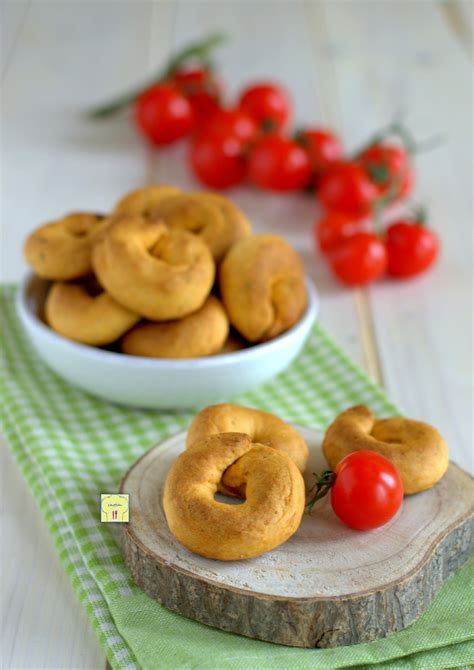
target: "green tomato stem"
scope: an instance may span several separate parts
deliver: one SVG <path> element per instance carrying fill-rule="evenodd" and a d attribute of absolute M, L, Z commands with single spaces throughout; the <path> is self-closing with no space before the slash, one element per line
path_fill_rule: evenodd
<path fill-rule="evenodd" d="M 307 512 L 310 514 L 316 502 L 325 496 L 331 490 L 336 478 L 336 473 L 328 468 L 327 470 L 323 471 L 321 475 L 313 474 L 316 478 L 316 481 L 311 490 L 315 490 L 313 497 L 308 502 L 305 507 Z"/>

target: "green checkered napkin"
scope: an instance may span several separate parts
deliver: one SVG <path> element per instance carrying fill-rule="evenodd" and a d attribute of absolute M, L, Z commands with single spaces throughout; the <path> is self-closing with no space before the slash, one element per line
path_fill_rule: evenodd
<path fill-rule="evenodd" d="M 117 543 L 118 526 L 100 523 L 99 494 L 117 491 L 122 474 L 145 451 L 165 437 L 185 428 L 192 415 L 128 409 L 103 402 L 73 388 L 48 369 L 34 353 L 17 319 L 13 304 L 15 287 L 2 288 L 1 309 L 4 318 L 3 375 L 3 431 L 42 512 L 65 569 L 114 668 L 179 669 L 315 669 L 382 663 L 391 668 L 436 668 L 458 666 L 474 661 L 472 600 L 467 597 L 474 578 L 473 562 L 452 578 L 420 620 L 402 632 L 372 643 L 335 649 L 309 650 L 278 646 L 215 630 L 170 612 L 141 592 L 132 582 L 123 563 Z M 354 366 L 318 325 L 298 360 L 280 378 L 234 400 L 266 410 L 303 425 L 324 428 L 334 415 L 351 404 L 364 403 L 380 414 L 396 412 L 394 405 Z"/>

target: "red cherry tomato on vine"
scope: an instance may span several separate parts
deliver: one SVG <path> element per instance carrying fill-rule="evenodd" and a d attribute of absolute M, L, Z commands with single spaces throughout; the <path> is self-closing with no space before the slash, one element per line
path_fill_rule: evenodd
<path fill-rule="evenodd" d="M 221 93 L 222 85 L 220 80 L 214 76 L 212 72 L 207 67 L 189 67 L 177 70 L 172 76 L 173 82 L 177 84 L 183 92 L 188 95 L 204 90 L 215 95 L 217 98 Z"/>
<path fill-rule="evenodd" d="M 376 528 L 385 524 L 396 514 L 402 504 L 403 496 L 403 485 L 398 470 L 389 460 L 380 454 L 372 451 L 363 450 L 350 453 L 340 461 L 335 470 L 336 476 L 331 491 L 331 505 L 336 515 L 349 527 L 360 530 L 368 530 Z"/>
<path fill-rule="evenodd" d="M 394 277 L 401 278 L 408 278 L 424 272 L 436 261 L 439 253 L 439 240 L 435 233 L 413 220 L 404 220 L 392 224 L 387 228 L 386 244 L 388 259 L 388 273 Z"/>
<path fill-rule="evenodd" d="M 359 217 L 341 212 L 329 211 L 316 221 L 314 227 L 314 232 L 317 245 L 322 252 L 326 254 L 330 253 L 344 241 L 357 233 L 366 232 L 372 232 L 373 227 L 369 217 Z"/>
<path fill-rule="evenodd" d="M 260 140 L 252 149 L 248 161 L 248 176 L 253 183 L 264 189 L 283 192 L 302 189 L 308 184 L 311 174 L 311 169 L 308 156 L 301 146 L 293 141 L 277 135 L 270 135 Z"/>
<path fill-rule="evenodd" d="M 406 197 L 413 190 L 414 182 L 414 171 L 407 153 L 403 147 L 394 145 L 384 144 L 375 144 L 363 151 L 359 158 L 360 161 L 364 166 L 369 176 L 377 187 L 378 192 L 381 196 L 385 195 L 392 185 L 395 191 L 394 199 Z"/>
<path fill-rule="evenodd" d="M 204 91 L 202 91 L 187 97 L 192 109 L 195 121 L 194 128 L 198 129 L 210 118 L 221 109 L 220 105 L 217 99 L 210 94 Z"/>
<path fill-rule="evenodd" d="M 341 141 L 335 134 L 330 131 L 317 128 L 309 128 L 298 133 L 296 139 L 306 150 L 309 156 L 312 169 L 315 175 L 319 175 L 328 170 L 329 167 L 343 158 L 343 149 Z"/>
<path fill-rule="evenodd" d="M 323 174 L 318 183 L 318 196 L 325 209 L 364 215 L 369 212 L 372 204 L 378 195 L 378 189 L 368 176 L 361 164 L 355 162 L 341 162 L 331 167 L 327 173 Z"/>
<path fill-rule="evenodd" d="M 243 180 L 246 169 L 244 154 L 244 147 L 242 141 L 236 136 L 214 131 L 212 127 L 195 137 L 191 144 L 190 157 L 191 166 L 196 177 L 204 184 L 212 188 L 223 189 L 238 184 Z"/>
<path fill-rule="evenodd" d="M 269 82 L 262 82 L 250 86 L 244 89 L 239 96 L 238 106 L 248 113 L 258 124 L 264 131 L 275 131 L 284 129 L 289 122 L 291 115 L 291 101 L 289 95 L 283 87 Z"/>
<path fill-rule="evenodd" d="M 220 109 L 220 98 L 222 91 L 222 85 L 219 79 L 214 76 L 207 68 L 201 67 L 193 67 L 176 71 L 171 80 L 187 98 L 192 108 L 195 119 L 195 125 L 198 127 Z"/>
<path fill-rule="evenodd" d="M 139 96 L 135 104 L 135 122 L 141 133 L 153 143 L 159 145 L 169 144 L 189 133 L 193 125 L 193 114 L 191 106 L 187 99 L 174 85 L 167 83 L 161 83 L 152 87 Z"/>
<path fill-rule="evenodd" d="M 244 111 L 239 109 L 222 109 L 211 116 L 205 124 L 203 129 L 211 129 L 215 132 L 236 137 L 244 143 L 251 143 L 256 140 L 258 133 L 258 128 L 256 123 L 253 118 Z"/>
<path fill-rule="evenodd" d="M 350 286 L 364 285 L 376 279 L 385 272 L 387 265 L 387 255 L 386 248 L 382 241 L 374 235 L 369 233 L 358 233 L 343 241 L 330 255 L 330 263 L 334 272 L 341 281 Z"/>

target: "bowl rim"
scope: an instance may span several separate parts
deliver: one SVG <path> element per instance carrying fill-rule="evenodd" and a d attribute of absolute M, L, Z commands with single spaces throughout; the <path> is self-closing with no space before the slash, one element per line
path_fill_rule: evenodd
<path fill-rule="evenodd" d="M 305 284 L 307 289 L 308 303 L 305 311 L 299 321 L 288 330 L 270 341 L 256 344 L 244 349 L 222 354 L 182 359 L 158 358 L 137 356 L 110 351 L 73 341 L 57 333 L 47 326 L 29 307 L 27 299 L 27 291 L 32 280 L 48 281 L 29 271 L 21 281 L 18 287 L 15 298 L 15 305 L 16 311 L 26 329 L 33 331 L 43 338 L 48 339 L 51 344 L 69 352 L 88 357 L 93 360 L 119 364 L 128 368 L 154 368 L 158 370 L 182 370 L 190 367 L 197 368 L 210 368 L 232 363 L 251 361 L 264 353 L 268 354 L 273 350 L 277 350 L 307 327 L 309 329 L 318 316 L 320 302 L 318 293 L 313 280 L 305 274 Z"/>

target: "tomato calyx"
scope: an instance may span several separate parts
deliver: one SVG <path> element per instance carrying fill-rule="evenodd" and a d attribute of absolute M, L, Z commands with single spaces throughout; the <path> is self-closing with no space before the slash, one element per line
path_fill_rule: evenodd
<path fill-rule="evenodd" d="M 330 469 L 326 469 L 319 475 L 316 473 L 312 473 L 316 480 L 310 491 L 314 491 L 314 493 L 310 500 L 306 503 L 305 508 L 308 514 L 311 512 L 316 502 L 326 496 L 334 484 L 336 479 L 336 473 Z"/>
<path fill-rule="evenodd" d="M 383 164 L 377 163 L 368 163 L 366 167 L 370 177 L 376 184 L 385 185 L 390 182 L 390 174 L 389 169 L 385 161 Z"/>

